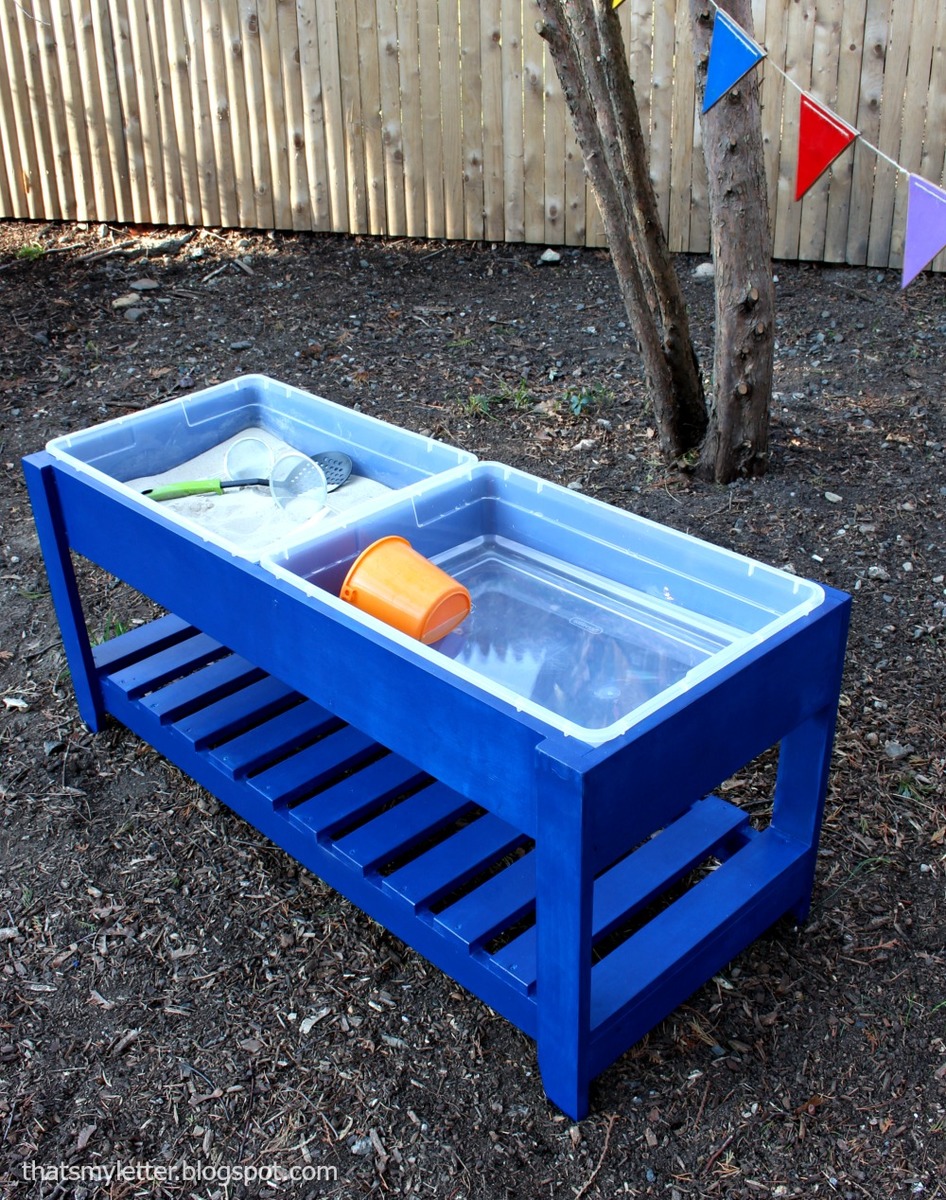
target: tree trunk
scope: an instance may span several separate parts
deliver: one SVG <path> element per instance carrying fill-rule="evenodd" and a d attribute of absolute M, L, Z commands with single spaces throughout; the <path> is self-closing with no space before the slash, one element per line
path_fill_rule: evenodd
<path fill-rule="evenodd" d="M 639 345 L 662 451 L 669 460 L 678 459 L 700 446 L 708 421 L 699 366 L 690 335 L 687 309 L 669 253 L 649 175 L 646 150 L 636 99 L 626 60 L 619 20 L 609 0 L 536 0 L 545 20 L 536 27 L 548 43 L 582 149 L 585 167 L 597 199 L 626 310 Z"/>
<path fill-rule="evenodd" d="M 764 474 L 768 464 L 768 427 L 773 378 L 774 326 L 774 288 L 771 259 L 772 253 L 756 71 L 749 73 L 701 118 L 703 149 L 708 175 L 712 247 L 715 269 L 714 379 L 708 426 L 697 469 L 700 475 L 721 482 Z M 705 0 L 690 0 L 701 106 L 713 24 L 713 9 Z M 752 34 L 751 0 L 721 0 L 720 4 L 748 34 Z"/>

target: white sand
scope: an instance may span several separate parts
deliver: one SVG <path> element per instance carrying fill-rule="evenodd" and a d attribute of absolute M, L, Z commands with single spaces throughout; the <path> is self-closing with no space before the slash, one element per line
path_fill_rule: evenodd
<path fill-rule="evenodd" d="M 180 515 L 245 554 L 257 553 L 291 535 L 296 535 L 309 526 L 313 528 L 332 515 L 342 513 L 361 503 L 388 493 L 391 489 L 377 481 L 353 473 L 345 484 L 328 493 L 325 507 L 312 517 L 310 505 L 293 501 L 285 508 L 280 508 L 272 498 L 268 488 L 227 489 L 224 493 L 193 496 L 159 502 L 163 509 Z M 261 428 L 251 427 L 204 453 L 194 457 L 159 475 L 141 477 L 129 481 L 127 486 L 138 491 L 187 480 L 226 478 L 225 460 L 227 451 L 234 441 L 250 436 L 259 438 L 271 448 L 275 457 L 296 449 Z"/>

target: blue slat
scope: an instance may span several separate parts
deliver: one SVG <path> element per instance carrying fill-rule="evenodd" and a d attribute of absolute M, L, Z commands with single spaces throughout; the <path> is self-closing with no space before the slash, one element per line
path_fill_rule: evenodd
<path fill-rule="evenodd" d="M 416 908 L 430 904 L 462 885 L 524 842 L 524 836 L 507 823 L 487 813 L 460 829 L 449 838 L 387 876 L 384 881 L 385 888 L 401 896 Z"/>
<path fill-rule="evenodd" d="M 402 793 L 414 789 L 430 781 L 430 776 L 397 755 L 389 754 L 377 761 L 373 762 L 291 810 L 287 816 L 320 839 L 330 836 L 335 829 L 341 829 L 362 818 L 373 809 L 379 808 Z"/>
<path fill-rule="evenodd" d="M 338 723 L 335 717 L 314 703 L 307 701 L 274 716 L 210 751 L 211 758 L 223 769 L 235 777 L 242 777 L 291 751 L 301 743 L 311 740 Z"/>
<path fill-rule="evenodd" d="M 203 633 L 196 634 L 146 657 L 109 672 L 112 682 L 133 700 L 227 653 L 220 643 Z"/>
<path fill-rule="evenodd" d="M 140 658 L 156 652 L 196 632 L 189 623 L 171 613 L 145 625 L 133 627 L 124 633 L 93 647 L 93 659 L 97 669 L 102 672 L 113 673 L 123 666 Z"/>
<path fill-rule="evenodd" d="M 478 946 L 496 936 L 526 915 L 535 904 L 535 864 L 534 853 L 529 852 L 437 915 L 434 924 L 452 934 L 471 947 Z"/>
<path fill-rule="evenodd" d="M 438 783 L 434 783 L 386 810 L 373 820 L 334 842 L 334 849 L 366 871 L 381 865 L 435 833 L 450 821 L 457 819 L 474 808 L 473 803 Z"/>
<path fill-rule="evenodd" d="M 265 720 L 299 697 L 297 693 L 269 675 L 264 678 L 218 700 L 176 722 L 176 730 L 199 750 L 233 736 Z"/>
<path fill-rule="evenodd" d="M 748 828 L 748 816 L 738 808 L 712 795 L 698 802 L 680 818 L 604 874 L 595 882 L 592 921 L 593 941 L 599 941 L 643 909 L 712 854 L 719 843 L 736 832 Z M 509 974 L 531 989 L 536 983 L 536 932 L 533 926 L 495 953 L 492 960 L 496 968 Z"/>
<path fill-rule="evenodd" d="M 619 1015 L 628 1002 L 628 979 L 634 979 L 633 1004 L 647 1013 L 642 1031 L 654 1025 L 666 1012 L 703 984 L 708 976 L 702 955 L 710 956 L 710 974 L 762 932 L 797 899 L 797 886 L 790 877 L 810 852 L 804 844 L 784 837 L 769 827 L 600 962 L 592 970 L 592 1028 L 598 1028 Z M 666 997 L 659 995 L 661 987 L 669 989 Z"/>
<path fill-rule="evenodd" d="M 205 709 L 216 700 L 232 693 L 262 677 L 262 672 L 244 659 L 233 654 L 209 664 L 190 675 L 174 681 L 145 698 L 141 703 L 163 722 L 179 720 L 189 712 Z"/>
<path fill-rule="evenodd" d="M 312 745 L 301 749 L 284 760 L 254 776 L 249 782 L 251 787 L 272 804 L 289 804 L 303 794 L 315 792 L 328 781 L 338 778 L 343 772 L 356 766 L 375 751 L 377 743 L 351 726 L 345 726 Z"/>

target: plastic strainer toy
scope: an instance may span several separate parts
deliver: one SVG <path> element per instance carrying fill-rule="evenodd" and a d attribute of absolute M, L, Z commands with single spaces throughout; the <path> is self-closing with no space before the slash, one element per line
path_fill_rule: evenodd
<path fill-rule="evenodd" d="M 269 484 L 271 495 L 277 506 L 281 508 L 293 519 L 300 522 L 310 519 L 324 508 L 328 487 L 325 473 L 315 461 L 298 452 L 289 452 L 276 459 L 271 472 Z"/>

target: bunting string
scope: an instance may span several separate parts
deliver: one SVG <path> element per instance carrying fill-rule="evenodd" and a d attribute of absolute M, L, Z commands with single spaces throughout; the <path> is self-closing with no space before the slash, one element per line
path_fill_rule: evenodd
<path fill-rule="evenodd" d="M 908 178 L 907 214 L 901 287 L 905 288 L 946 246 L 946 191 L 910 171 L 864 138 L 857 129 L 847 123 L 814 98 L 768 57 L 766 49 L 758 43 L 714 0 L 709 0 L 715 12 L 703 105 L 704 114 L 711 108 L 763 59 L 801 96 L 795 200 L 799 200 L 854 140 Z"/>

